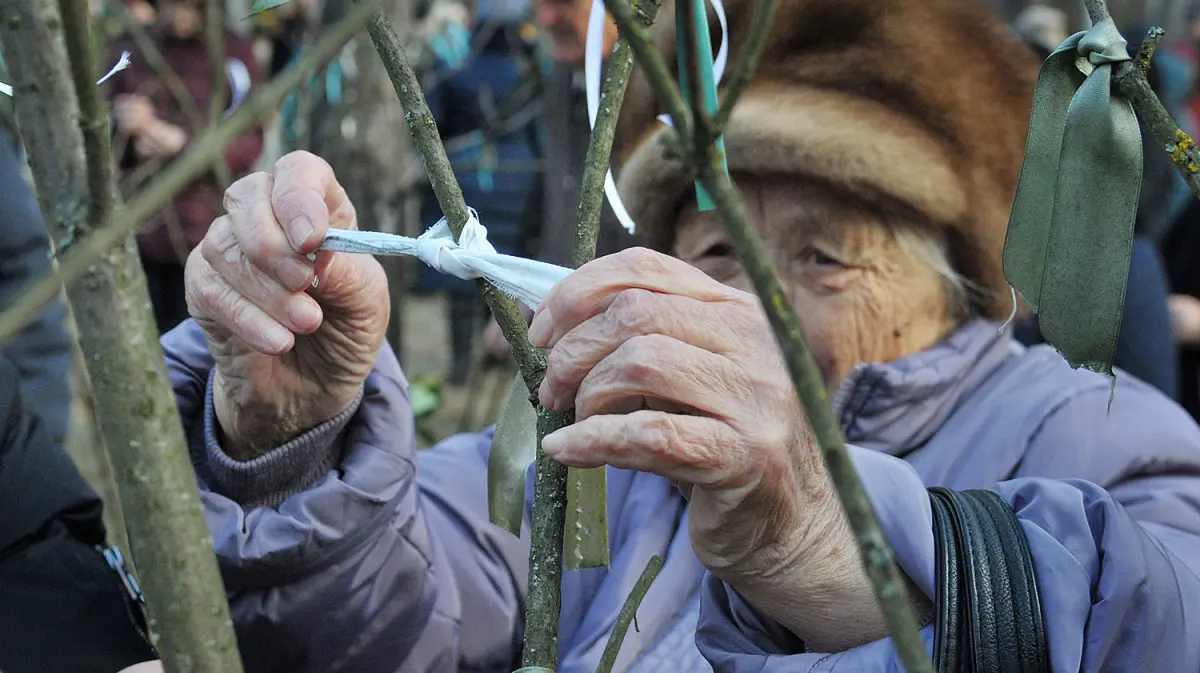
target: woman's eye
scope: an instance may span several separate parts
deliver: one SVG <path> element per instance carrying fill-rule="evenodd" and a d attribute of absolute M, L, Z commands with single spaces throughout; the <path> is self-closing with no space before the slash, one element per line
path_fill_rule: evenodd
<path fill-rule="evenodd" d="M 845 265 L 838 259 L 834 257 L 815 246 L 808 246 L 805 250 L 801 257 L 803 261 L 811 263 L 818 266 L 829 267 L 844 267 Z"/>
<path fill-rule="evenodd" d="M 730 244 L 722 242 L 714 244 L 704 251 L 701 257 L 731 257 L 736 253 Z"/>

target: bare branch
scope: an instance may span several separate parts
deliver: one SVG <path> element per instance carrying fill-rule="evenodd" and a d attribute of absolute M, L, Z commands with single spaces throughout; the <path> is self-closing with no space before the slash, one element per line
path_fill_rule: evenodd
<path fill-rule="evenodd" d="M 240 673 L 242 667 L 211 539 L 203 515 L 200 495 L 150 313 L 146 282 L 132 237 L 127 229 L 121 246 L 109 246 L 81 280 L 66 287 L 93 390 L 99 428 L 114 467 L 133 553 L 145 588 L 150 628 L 166 672 Z M 89 32 L 90 14 L 87 0 L 60 0 L 57 13 L 43 0 L 14 0 L 4 4 L 2 47 L 20 90 L 40 89 L 41 96 L 18 95 L 14 99 L 30 156 L 40 204 L 51 236 L 66 246 L 96 236 L 89 225 L 102 221 L 114 210 L 115 192 L 106 105 L 94 81 L 97 71 Z M 60 27 L 69 54 L 64 60 L 57 45 Z"/>
<path fill-rule="evenodd" d="M 385 13 L 377 10 L 368 23 L 368 31 L 405 111 L 405 119 L 421 157 L 436 198 L 454 235 L 459 236 L 468 218 L 467 206 L 440 137 L 436 123 L 425 99 L 418 79 L 409 63 L 404 47 Z M 527 325 L 513 301 L 482 280 L 479 284 L 481 294 L 512 347 L 513 356 L 534 401 L 545 370 L 545 356 L 529 344 L 526 334 Z"/>
<path fill-rule="evenodd" d="M 665 559 L 659 555 L 654 555 L 650 559 L 623 605 L 615 622 L 598 667 L 596 673 L 611 673 L 629 626 L 634 621 L 637 610 L 653 582 L 661 570 Z"/>
<path fill-rule="evenodd" d="M 1129 101 L 1142 122 L 1168 155 L 1172 163 L 1196 195 L 1200 198 L 1200 150 L 1193 139 L 1179 127 L 1153 91 L 1145 75 L 1151 58 L 1164 33 L 1161 28 L 1153 27 L 1149 31 L 1134 61 L 1118 63 L 1113 70 L 1112 81 L 1118 95 Z M 1111 17 L 1104 0 L 1084 0 L 1085 7 L 1093 26 Z"/>
<path fill-rule="evenodd" d="M 766 313 L 807 416 L 828 473 L 857 538 L 861 561 L 870 579 L 894 643 L 906 670 L 912 673 L 933 673 L 933 665 L 919 631 L 919 622 L 902 574 L 848 453 L 839 424 L 831 409 L 825 382 L 805 338 L 803 328 L 739 192 L 723 169 L 724 164 L 716 146 L 713 122 L 704 111 L 700 86 L 698 50 L 711 48 L 696 39 L 696 3 L 681 0 L 680 36 L 686 48 L 687 81 L 692 89 L 688 96 L 694 117 L 694 143 L 690 157 L 700 181 L 715 203 L 744 269 L 750 277 Z M 738 64 L 747 68 L 743 76 L 748 83 L 753 75 L 752 64 L 759 56 L 751 55 Z M 757 37 L 759 50 L 766 36 L 766 24 Z"/>
<path fill-rule="evenodd" d="M 633 9 L 622 0 L 605 0 L 605 6 L 617 24 L 621 38 L 628 41 L 638 62 L 645 72 L 659 102 L 671 116 L 675 131 L 685 144 L 690 144 L 692 119 L 687 113 L 687 106 L 680 91 L 673 78 L 662 55 L 652 42 L 647 29 L 635 20 Z"/>
<path fill-rule="evenodd" d="M 780 0 L 757 0 L 752 17 L 748 36 L 734 66 L 732 73 L 728 78 L 722 101 L 713 122 L 713 133 L 720 134 L 727 125 L 737 101 L 751 82 L 767 42 L 766 38 Z"/>
<path fill-rule="evenodd" d="M 135 228 L 169 203 L 185 188 L 211 167 L 235 138 L 275 111 L 284 98 L 302 81 L 336 55 L 344 44 L 358 32 L 380 0 L 366 0 L 362 6 L 349 14 L 345 20 L 325 32 L 306 52 L 302 58 L 248 99 L 223 123 L 204 132 L 144 190 L 128 201 L 123 209 L 106 218 L 104 225 L 76 244 L 70 238 L 58 241 L 58 271 L 36 282 L 10 308 L 0 315 L 0 343 L 5 342 L 24 327 L 57 294 L 64 283 L 69 284 L 80 277 L 96 259 L 118 244 Z M 40 86 L 34 79 L 16 84 L 24 94 L 40 98 Z"/>

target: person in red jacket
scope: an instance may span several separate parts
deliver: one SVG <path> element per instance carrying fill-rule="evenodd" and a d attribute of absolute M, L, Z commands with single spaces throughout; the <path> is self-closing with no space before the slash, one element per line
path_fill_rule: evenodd
<path fill-rule="evenodd" d="M 159 0 L 157 18 L 146 30 L 156 49 L 173 74 L 163 75 L 151 54 L 142 53 L 132 36 L 118 37 L 110 51 L 114 63 L 125 50 L 131 53 L 131 66 L 112 77 L 109 92 L 117 128 L 114 147 L 120 165 L 121 189 L 127 195 L 134 192 L 175 157 L 197 136 L 207 122 L 212 92 L 221 92 L 225 115 L 243 101 L 258 80 L 259 70 L 250 42 L 226 29 L 222 46 L 225 60 L 224 72 L 215 73 L 205 40 L 205 0 Z M 138 241 L 158 327 L 164 333 L 188 317 L 184 292 L 183 266 L 190 250 L 202 240 L 211 222 L 223 212 L 219 173 L 215 169 L 189 186 L 175 200 L 143 225 Z M 233 179 L 252 170 L 263 149 L 262 128 L 256 128 L 241 135 L 227 147 L 224 160 Z"/>

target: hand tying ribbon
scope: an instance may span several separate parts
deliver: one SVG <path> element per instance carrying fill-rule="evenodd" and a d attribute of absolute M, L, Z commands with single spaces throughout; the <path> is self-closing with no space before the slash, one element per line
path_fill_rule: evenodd
<path fill-rule="evenodd" d="M 483 278 L 509 296 L 535 309 L 552 286 L 572 271 L 566 268 L 543 262 L 498 253 L 487 239 L 487 230 L 479 221 L 477 211 L 469 208 L 469 217 L 457 242 L 444 217 L 417 239 L 381 232 L 329 229 L 320 249 L 332 251 L 394 256 L 414 256 L 437 271 L 465 279 Z"/>
<path fill-rule="evenodd" d="M 1113 65 L 1130 60 L 1124 41 L 1110 18 L 1068 38 L 1042 65 L 1036 88 L 1025 155 L 1008 229 L 1004 255 L 1004 270 L 1009 283 L 1038 314 L 1042 334 L 1072 365 L 1110 373 L 1123 311 L 1142 172 L 1142 148 L 1137 118 L 1129 102 L 1112 97 Z"/>
<path fill-rule="evenodd" d="M 599 109 L 601 82 L 601 71 L 604 60 L 603 47 L 603 38 L 607 14 L 602 0 L 593 0 L 589 21 L 585 45 L 585 88 L 590 127 L 594 130 Z M 709 0 L 716 12 L 721 28 L 721 42 L 713 63 L 714 79 L 719 84 L 722 78 L 728 59 L 728 32 L 726 15 L 721 0 Z M 625 208 L 617 190 L 611 169 L 609 169 L 605 178 L 604 192 L 611 207 L 622 226 L 630 233 L 635 233 L 636 224 Z M 657 118 L 668 125 L 672 124 L 669 114 L 663 114 Z"/>

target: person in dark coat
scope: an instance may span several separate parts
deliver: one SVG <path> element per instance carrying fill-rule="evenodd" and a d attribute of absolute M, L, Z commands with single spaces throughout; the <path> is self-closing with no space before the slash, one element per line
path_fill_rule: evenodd
<path fill-rule="evenodd" d="M 16 364 L 0 354 L 0 582 L 0 670 L 9 673 L 114 673 L 139 663 L 153 660 L 158 656 L 148 640 L 137 586 L 114 548 L 106 547 L 106 533 L 102 520 L 102 504 L 43 420 L 22 401 Z"/>
<path fill-rule="evenodd" d="M 110 79 L 109 89 L 118 130 L 114 145 L 120 163 L 122 192 L 127 195 L 137 190 L 146 180 L 172 160 L 195 138 L 207 120 L 211 94 L 216 86 L 223 86 L 227 112 L 248 96 L 260 70 L 249 41 L 227 30 L 224 37 L 225 72 L 214 73 L 204 38 L 203 20 L 206 0 L 162 0 L 155 23 L 147 30 L 159 52 L 181 81 L 191 100 L 181 103 L 127 35 L 116 40 L 110 51 L 110 60 L 115 63 L 123 51 L 132 52 L 131 65 Z M 169 206 L 146 222 L 138 241 L 159 331 L 165 332 L 187 317 L 182 270 L 188 253 L 203 237 L 212 221 L 224 211 L 216 171 L 189 185 Z M 263 149 L 262 129 L 255 128 L 237 137 L 227 148 L 224 159 L 233 178 L 252 170 Z"/>
<path fill-rule="evenodd" d="M 488 240 L 502 253 L 526 256 L 532 252 L 527 246 L 538 216 L 534 209 L 540 188 L 535 149 L 535 122 L 539 111 L 534 88 L 529 85 L 521 66 L 531 49 L 518 35 L 515 22 L 491 21 L 488 14 L 481 13 L 476 25 L 493 33 L 478 54 L 460 70 L 429 89 L 427 99 L 444 140 L 467 204 L 477 210 L 480 220 L 488 229 Z M 419 288 L 424 291 L 445 291 L 450 299 L 449 323 L 453 358 L 449 380 L 453 383 L 465 383 L 469 370 L 472 344 L 482 325 L 483 309 L 474 284 L 421 266 Z M 422 204 L 422 221 L 430 226 L 442 217 L 440 207 L 430 190 Z"/>
<path fill-rule="evenodd" d="M 0 126 L 0 310 L 11 306 L 31 284 L 52 272 L 49 240 L 38 204 L 23 176 L 23 162 L 18 155 L 19 145 L 7 124 Z M 59 443 L 65 440 L 69 423 L 71 391 L 69 376 L 71 363 L 70 343 L 65 323 L 66 309 L 61 299 L 57 298 L 49 304 L 20 332 L 0 347 L 0 352 L 11 361 L 26 403 L 38 410 L 50 439 Z"/>

